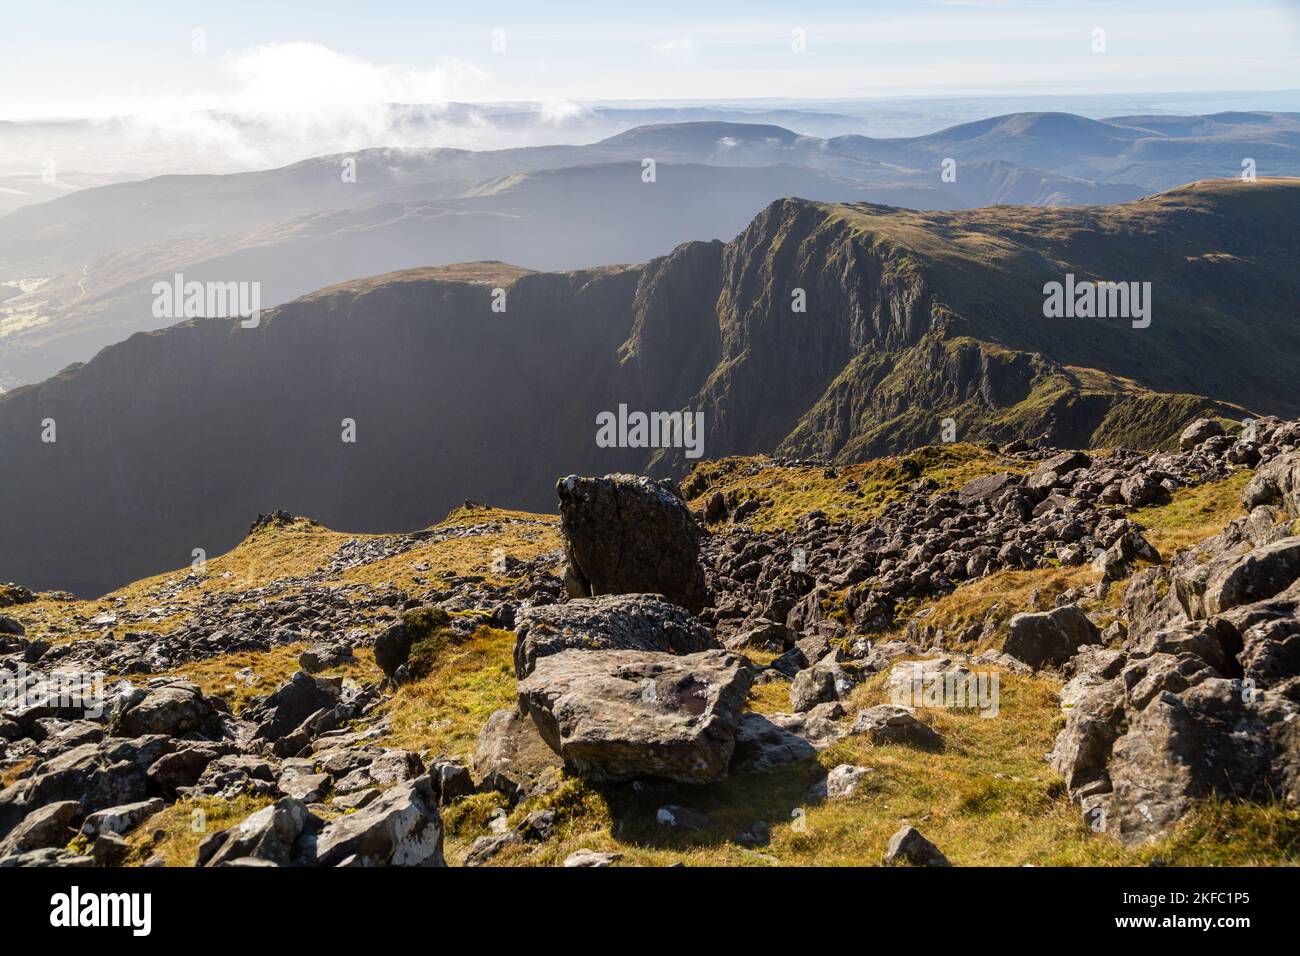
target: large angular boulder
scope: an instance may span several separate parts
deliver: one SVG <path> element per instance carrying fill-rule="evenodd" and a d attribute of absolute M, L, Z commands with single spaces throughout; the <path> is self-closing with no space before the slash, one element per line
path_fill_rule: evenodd
<path fill-rule="evenodd" d="M 197 685 L 183 682 L 176 682 L 152 689 L 128 703 L 115 717 L 114 734 L 127 737 L 136 737 L 151 734 L 160 734 L 176 737 L 192 733 L 211 738 L 220 738 L 223 732 L 219 714 Z"/>
<path fill-rule="evenodd" d="M 531 673 L 538 659 L 565 650 L 642 650 L 685 654 L 720 648 L 711 632 L 683 609 L 651 594 L 628 594 L 575 599 L 563 604 L 543 605 L 522 610 L 516 620 L 515 674 L 521 679 Z"/>
<path fill-rule="evenodd" d="M 974 478 L 965 483 L 958 491 L 959 502 L 963 505 L 969 505 L 994 498 L 1008 488 L 1018 485 L 1022 480 L 1019 476 L 1006 471 Z"/>
<path fill-rule="evenodd" d="M 92 837 L 106 833 L 123 834 L 133 829 L 152 816 L 162 811 L 166 805 L 160 798 L 151 799 L 100 810 L 89 815 L 83 823 L 81 830 L 84 835 Z"/>
<path fill-rule="evenodd" d="M 1300 577 L 1300 535 L 1281 539 L 1242 553 L 1230 550 L 1210 560 L 1175 575 L 1173 583 L 1176 596 L 1187 616 L 1193 619 L 1204 619 L 1241 605 L 1257 602 L 1277 594 Z"/>
<path fill-rule="evenodd" d="M 1300 752 L 1296 748 L 1296 729 L 1300 706 L 1282 695 L 1224 677 L 1195 653 L 1158 653 L 1130 662 L 1118 676 L 1086 689 L 1075 701 L 1049 758 L 1094 830 L 1105 831 L 1129 847 L 1166 836 L 1197 800 L 1214 794 L 1224 798 L 1279 800 L 1284 806 L 1300 806 Z"/>
<path fill-rule="evenodd" d="M 724 777 L 735 746 L 736 735 L 752 678 L 743 658 L 720 650 L 679 656 L 645 651 L 610 651 L 599 653 L 571 650 L 540 659 L 530 676 L 519 683 L 519 696 L 547 743 L 575 770 L 592 778 L 617 780 L 651 775 L 685 783 L 709 783 Z"/>
<path fill-rule="evenodd" d="M 807 739 L 783 727 L 767 716 L 746 711 L 741 718 L 732 759 L 732 768 L 738 770 L 764 770 L 814 760 L 818 751 Z"/>
<path fill-rule="evenodd" d="M 567 560 L 566 587 L 573 598 L 613 594 L 662 594 L 671 602 L 697 614 L 710 600 L 698 555 L 701 532 L 680 494 L 670 481 L 627 475 L 613 475 L 600 478 L 566 477 L 556 484 Z"/>
<path fill-rule="evenodd" d="M 1049 489 L 1059 484 L 1061 476 L 1080 468 L 1087 468 L 1091 463 L 1091 459 L 1080 451 L 1065 451 L 1042 461 L 1030 476 L 1026 483 L 1028 488 L 1041 491 Z"/>
<path fill-rule="evenodd" d="M 315 677 L 302 671 L 296 671 L 291 678 L 263 700 L 248 709 L 243 716 L 257 724 L 254 737 L 274 741 L 287 736 L 318 711 L 331 710 L 339 704 L 342 693 L 342 681 L 338 678 Z"/>
<path fill-rule="evenodd" d="M 0 842 L 0 859 L 36 850 L 66 845 L 74 834 L 72 827 L 79 815 L 79 804 L 74 799 L 47 804 L 32 811 Z"/>
<path fill-rule="evenodd" d="M 1237 607 L 1220 616 L 1213 623 L 1217 633 L 1227 632 L 1235 637 L 1236 661 L 1244 676 L 1260 688 L 1277 688 L 1300 675 L 1300 579 L 1283 591 L 1263 601 Z"/>
<path fill-rule="evenodd" d="M 1037 669 L 1045 667 L 1060 667 L 1082 646 L 1101 642 L 1099 632 L 1081 609 L 1073 605 L 1065 605 L 1048 612 L 1020 613 L 1011 617 L 1004 653 Z"/>
<path fill-rule="evenodd" d="M 207 837 L 199 847 L 196 865 L 207 867 L 221 866 L 235 860 L 253 858 L 282 866 L 289 865 L 294 859 L 296 844 L 310 817 L 310 813 L 301 801 L 292 797 L 285 797 L 278 802 L 255 812 L 235 826 Z"/>
<path fill-rule="evenodd" d="M 1191 423 L 1183 430 L 1179 437 L 1179 448 L 1185 451 L 1192 450 L 1210 438 L 1224 435 L 1224 429 L 1217 420 L 1201 418 Z"/>
<path fill-rule="evenodd" d="M 1126 733 L 1114 744 L 1109 770 L 1114 793 L 1104 828 L 1128 846 L 1164 836 L 1190 809 L 1194 800 L 1215 793 L 1226 798 L 1276 797 L 1294 806 L 1297 792 L 1277 792 L 1270 784 L 1274 745 L 1269 732 L 1260 732 L 1266 715 L 1245 699 L 1239 682 L 1212 677 L 1180 694 L 1160 694 L 1130 720 Z M 1284 732 L 1286 719 L 1273 721 Z M 1291 703 L 1289 711 L 1294 720 L 1298 709 Z"/>
<path fill-rule="evenodd" d="M 563 762 L 542 738 L 533 720 L 516 706 L 495 711 L 480 731 L 473 764 L 474 775 L 481 790 L 501 792 L 514 802 L 557 781 Z"/>
<path fill-rule="evenodd" d="M 1278 456 L 1261 466 L 1243 490 L 1241 499 L 1247 508 L 1270 504 L 1281 505 L 1290 517 L 1300 517 L 1300 451 L 1292 451 Z"/>
<path fill-rule="evenodd" d="M 849 672 L 838 660 L 835 652 L 827 654 L 811 667 L 798 672 L 791 681 L 789 692 L 792 710 L 796 713 L 808 712 L 816 705 L 845 699 L 856 683 Z"/>
<path fill-rule="evenodd" d="M 432 779 L 426 775 L 390 789 L 377 799 L 351 814 L 332 821 L 321 830 L 315 842 L 314 864 L 324 866 L 344 864 L 368 866 L 446 866 L 443 850 L 443 829 Z"/>

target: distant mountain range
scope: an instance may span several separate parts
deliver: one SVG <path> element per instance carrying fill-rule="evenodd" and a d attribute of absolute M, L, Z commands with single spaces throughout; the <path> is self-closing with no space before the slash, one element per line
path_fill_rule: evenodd
<path fill-rule="evenodd" d="M 152 284 L 178 273 L 200 281 L 260 281 L 265 304 L 281 303 L 324 285 L 386 271 L 478 259 L 499 259 L 546 270 L 644 261 L 691 239 L 732 239 L 759 209 L 778 198 L 880 203 L 924 210 L 961 209 L 998 204 L 1070 205 L 1118 203 L 1195 179 L 1235 175 L 1252 158 L 1260 175 L 1300 174 L 1300 113 L 1229 113 L 1198 117 L 1135 116 L 1098 121 L 1059 112 L 999 116 L 919 137 L 883 140 L 847 134 L 828 138 L 797 134 L 778 125 L 711 121 L 642 126 L 589 145 L 528 147 L 502 150 L 372 150 L 322 157 L 279 169 L 219 176 L 167 176 L 88 189 L 0 216 L 0 349 L 0 388 L 38 380 L 130 334 L 167 325 L 150 310 Z M 656 182 L 641 179 L 645 159 L 656 161 Z M 344 181 L 344 163 L 355 160 L 355 182 Z M 942 175 L 949 159 L 956 177 Z"/>
<path fill-rule="evenodd" d="M 130 338 L 43 382 L 0 395 L 0 501 L 7 503 L 0 578 L 91 593 L 187 562 L 194 547 L 217 553 L 238 541 L 255 513 L 283 507 L 350 531 L 398 530 L 428 525 L 466 497 L 538 510 L 552 505 L 554 479 L 569 472 L 678 471 L 684 452 L 598 446 L 596 416 L 620 409 L 703 412 L 706 457 L 771 452 L 851 460 L 939 441 L 947 418 L 961 440 L 1027 438 L 1068 446 L 1160 446 L 1196 416 L 1300 413 L 1300 396 L 1290 384 L 1300 356 L 1295 304 L 1300 294 L 1300 179 L 1204 181 L 1125 204 L 1071 208 L 1011 206 L 940 212 L 796 199 L 773 201 L 730 241 L 691 241 L 643 264 L 546 273 L 494 263 L 418 269 L 345 282 L 266 312 L 255 329 L 231 320 L 199 319 Z M 426 200 L 427 215 L 454 218 L 471 248 L 479 219 L 508 215 L 510 195 L 532 196 L 540 218 L 566 216 L 576 230 L 617 194 L 644 195 L 645 184 L 587 193 L 639 170 L 627 162 L 510 177 L 482 187 L 458 209 Z M 1150 324 L 1116 318 L 1044 316 L 1044 286 L 1075 280 L 1150 283 Z M 274 254 L 329 234 L 323 216 L 264 233 Z M 341 231 L 399 229 L 396 206 L 338 214 Z M 657 186 L 677 175 L 701 177 L 700 195 L 717 186 L 709 170 L 666 163 Z M 663 131 L 638 131 L 636 153 Z M 342 441 L 344 419 L 355 422 L 356 443 Z M 765 189 L 769 169 L 744 171 Z M 53 421 L 58 441 L 41 441 Z"/>

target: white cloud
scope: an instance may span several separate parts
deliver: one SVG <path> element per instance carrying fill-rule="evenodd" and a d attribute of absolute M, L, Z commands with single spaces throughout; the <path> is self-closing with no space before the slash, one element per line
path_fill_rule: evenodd
<path fill-rule="evenodd" d="M 650 49 L 655 56 L 668 61 L 678 63 L 692 62 L 696 57 L 696 46 L 690 37 L 682 37 L 682 38 L 658 42 L 651 44 Z"/>
<path fill-rule="evenodd" d="M 182 144 L 189 148 L 218 150 L 240 165 L 259 166 L 290 161 L 315 152 L 343 152 L 375 145 L 424 145 L 438 126 L 425 123 L 419 128 L 419 142 L 406 142 L 411 134 L 400 127 L 401 104 L 419 104 L 436 112 L 453 98 L 472 98 L 474 85 L 490 79 L 484 71 L 462 59 L 443 59 L 434 66 L 419 69 L 372 63 L 308 41 L 267 44 L 223 59 L 222 68 L 230 85 L 224 93 L 205 96 L 206 103 L 220 102 L 220 109 L 205 110 L 173 103 L 123 118 L 129 129 L 143 139 Z"/>

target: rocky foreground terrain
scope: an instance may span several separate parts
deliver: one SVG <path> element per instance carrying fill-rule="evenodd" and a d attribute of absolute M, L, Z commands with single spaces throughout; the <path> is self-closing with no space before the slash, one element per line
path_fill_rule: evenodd
<path fill-rule="evenodd" d="M 262 515 L 232 552 L 91 600 L 0 585 L 0 865 L 336 866 L 341 865 L 913 864 L 1300 863 L 1300 422 L 1261 418 L 1243 431 L 1203 418 L 1182 431 L 1177 452 L 1079 451 L 1011 444 L 946 445 L 861 464 L 740 457 L 700 463 L 681 484 L 623 475 L 560 480 L 557 518 L 466 503 L 440 525 L 408 535 L 345 535 L 288 513 Z"/>

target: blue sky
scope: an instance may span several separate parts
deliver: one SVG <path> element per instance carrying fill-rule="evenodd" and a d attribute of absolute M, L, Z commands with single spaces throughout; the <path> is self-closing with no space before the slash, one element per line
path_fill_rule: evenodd
<path fill-rule="evenodd" d="M 146 1 L 115 5 L 85 2 L 8 4 L 0 16 L 0 119 L 277 104 L 303 110 L 322 100 L 473 101 L 516 100 L 565 101 L 863 97 L 919 95 L 1281 89 L 1300 87 L 1300 3 L 1295 0 L 1096 2 L 998 2 L 935 0 L 928 2 L 694 3 L 434 2 L 202 3 Z M 1105 52 L 1093 52 L 1094 30 L 1105 30 Z M 493 31 L 500 30 L 505 48 L 493 50 Z M 803 31 L 805 50 L 795 52 L 796 31 Z M 194 51 L 194 30 L 202 30 L 202 50 Z"/>

